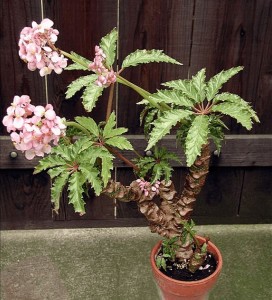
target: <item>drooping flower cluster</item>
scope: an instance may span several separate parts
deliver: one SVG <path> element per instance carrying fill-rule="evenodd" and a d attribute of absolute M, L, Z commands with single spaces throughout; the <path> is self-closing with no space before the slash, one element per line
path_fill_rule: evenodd
<path fill-rule="evenodd" d="M 149 182 L 142 179 L 137 179 L 136 182 L 137 182 L 139 186 L 141 191 L 143 192 L 146 197 L 152 193 L 158 194 L 159 193 L 159 189 L 160 181 L 157 181 L 153 184 L 152 184 Z"/>
<path fill-rule="evenodd" d="M 116 73 L 112 70 L 114 69 L 109 70 L 105 67 L 103 63 L 105 60 L 106 56 L 102 49 L 98 46 L 95 46 L 95 57 L 93 62 L 89 65 L 89 69 L 99 75 L 97 81 L 96 79 L 96 84 L 101 87 L 104 86 L 106 87 L 115 82 L 116 82 Z"/>
<path fill-rule="evenodd" d="M 42 76 L 49 74 L 54 70 L 59 75 L 67 65 L 67 60 L 61 53 L 60 55 L 54 46 L 53 46 L 57 40 L 58 30 L 51 28 L 54 23 L 49 19 L 43 19 L 39 25 L 34 20 L 32 23 L 32 27 L 24 27 L 20 34 L 19 47 L 19 54 L 20 58 L 26 62 L 29 70 L 33 71 L 39 68 L 40 74 Z"/>
<path fill-rule="evenodd" d="M 66 127 L 61 118 L 57 116 L 51 104 L 47 104 L 45 107 L 41 106 L 35 106 L 30 104 L 31 100 L 27 95 L 20 96 L 14 96 L 13 102 L 10 107 L 7 108 L 7 114 L 2 121 L 8 132 L 12 132 L 10 135 L 16 149 L 25 153 L 25 157 L 30 160 L 37 156 L 44 156 L 44 153 L 50 153 L 51 149 L 51 141 L 55 145 L 57 145 L 59 138 L 65 134 Z"/>

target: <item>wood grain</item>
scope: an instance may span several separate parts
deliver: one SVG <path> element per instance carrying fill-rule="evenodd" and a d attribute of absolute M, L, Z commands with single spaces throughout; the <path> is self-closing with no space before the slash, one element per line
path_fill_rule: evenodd
<path fill-rule="evenodd" d="M 19 0 L 13 0 L 11 1 L 1 1 L 0 4 L 0 99 L 0 112 L 1 120 L 5 113 L 7 108 L 13 100 L 13 98 L 16 94 L 20 96 L 24 94 L 29 95 L 34 105 L 45 104 L 45 88 L 44 79 L 39 76 L 38 72 L 32 72 L 27 69 L 27 65 L 19 58 L 18 51 L 18 43 L 21 30 L 26 26 L 31 26 L 32 19 L 40 21 L 41 17 L 41 12 L 40 1 L 31 0 L 27 1 Z M 0 134 L 7 134 L 7 133 L 1 122 L 0 127 Z"/>

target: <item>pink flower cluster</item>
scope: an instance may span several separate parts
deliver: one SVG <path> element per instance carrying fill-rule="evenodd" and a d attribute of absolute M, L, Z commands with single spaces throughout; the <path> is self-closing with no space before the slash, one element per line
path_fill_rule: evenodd
<path fill-rule="evenodd" d="M 153 185 L 149 182 L 142 179 L 137 179 L 136 182 L 138 183 L 141 190 L 144 194 L 146 196 L 150 195 L 152 192 L 157 194 L 159 193 L 159 189 L 160 181 L 156 181 Z"/>
<path fill-rule="evenodd" d="M 66 127 L 60 117 L 56 115 L 52 105 L 48 104 L 45 107 L 41 106 L 35 106 L 30 104 L 31 100 L 27 95 L 20 96 L 14 96 L 13 102 L 10 107 L 7 108 L 7 114 L 3 119 L 2 123 L 7 127 L 7 131 L 12 132 L 10 135 L 16 149 L 25 153 L 25 157 L 30 160 L 37 156 L 44 156 L 44 153 L 50 153 L 51 149 L 50 143 L 57 144 L 61 136 L 65 135 L 65 131 Z"/>
<path fill-rule="evenodd" d="M 96 79 L 96 84 L 101 87 L 103 86 L 107 87 L 111 84 L 116 82 L 116 74 L 113 70 L 109 70 L 105 67 L 103 63 L 106 57 L 106 56 L 103 51 L 99 46 L 95 46 L 95 57 L 93 62 L 89 65 L 89 69 L 99 75 L 97 81 Z"/>
<path fill-rule="evenodd" d="M 24 27 L 20 34 L 19 47 L 19 54 L 20 58 L 26 62 L 29 70 L 33 71 L 39 68 L 40 74 L 42 76 L 49 74 L 54 70 L 59 75 L 67 65 L 67 59 L 62 55 L 58 53 L 53 45 L 57 40 L 58 30 L 51 28 L 54 23 L 49 19 L 43 19 L 40 25 L 33 21 L 32 23 L 32 27 Z"/>

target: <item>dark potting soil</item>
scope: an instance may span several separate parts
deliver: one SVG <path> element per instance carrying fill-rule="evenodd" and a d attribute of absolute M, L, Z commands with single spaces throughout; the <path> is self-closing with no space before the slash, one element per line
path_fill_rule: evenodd
<path fill-rule="evenodd" d="M 177 262 L 168 262 L 167 265 L 166 271 L 162 268 L 159 270 L 163 273 L 169 277 L 170 277 L 177 280 L 186 281 L 195 281 L 203 279 L 209 276 L 216 270 L 217 264 L 217 263 L 214 257 L 211 253 L 208 253 L 205 261 L 202 266 L 198 270 L 193 273 L 192 273 L 186 268 L 182 268 L 181 264 Z"/>

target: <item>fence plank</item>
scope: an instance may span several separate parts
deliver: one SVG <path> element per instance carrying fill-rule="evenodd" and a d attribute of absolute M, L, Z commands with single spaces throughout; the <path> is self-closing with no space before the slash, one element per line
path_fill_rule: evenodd
<path fill-rule="evenodd" d="M 194 19 L 193 41 L 192 45 L 190 74 L 193 74 L 203 67 L 207 68 L 207 77 L 212 76 L 223 69 L 227 69 L 236 66 L 241 65 L 245 67 L 243 71 L 237 75 L 227 84 L 223 90 L 227 90 L 238 94 L 248 101 L 250 101 L 260 117 L 261 123 L 253 128 L 250 134 L 267 134 L 272 132 L 271 119 L 269 112 L 272 110 L 272 104 L 270 100 L 272 95 L 271 76 L 271 68 L 272 58 L 270 54 L 272 50 L 272 41 L 270 32 L 272 31 L 272 22 L 271 18 L 272 10 L 272 2 L 264 0 L 258 1 L 249 1 L 243 0 L 233 1 L 230 6 L 228 0 L 219 1 L 215 0 L 206 1 L 196 0 Z M 227 118 L 226 123 L 232 134 L 244 133 L 247 131 L 234 121 Z"/>
<path fill-rule="evenodd" d="M 160 83 L 180 77 L 187 77 L 190 51 L 190 41 L 193 7 L 193 1 L 145 0 L 120 0 L 120 23 L 119 27 L 120 37 L 120 43 L 119 58 L 120 64 L 127 55 L 137 49 L 162 49 L 167 54 L 173 57 L 184 64 L 183 66 L 177 66 L 163 63 L 139 66 L 125 70 L 121 75 L 134 83 L 151 92 L 155 92 L 160 87 Z M 130 134 L 138 134 L 143 132 L 139 125 L 139 117 L 142 107 L 137 106 L 136 102 L 140 101 L 141 97 L 131 90 L 126 87 L 119 85 L 118 110 L 118 122 L 119 126 L 127 126 Z"/>
<path fill-rule="evenodd" d="M 13 222 L 20 223 L 22 227 L 26 223 L 38 221 L 47 221 L 52 219 L 50 195 L 50 183 L 49 176 L 45 174 L 40 174 L 36 176 L 32 175 L 32 170 L 0 170 L 0 184 L 1 188 L 0 195 L 0 202 L 1 222 L 8 222 L 11 230 Z"/>
<path fill-rule="evenodd" d="M 41 12 L 40 1 L 30 0 L 28 1 L 15 0 L 11 1 L 1 1 L 0 6 L 0 77 L 0 85 L 1 97 L 0 114 L 2 117 L 6 113 L 6 109 L 12 101 L 15 95 L 29 95 L 32 100 L 32 103 L 36 105 L 45 103 L 45 89 L 44 80 L 39 76 L 38 72 L 32 72 L 28 70 L 26 64 L 19 58 L 18 51 L 18 43 L 21 30 L 26 26 L 31 26 L 32 20 L 41 18 Z M 0 134 L 7 134 L 6 130 L 0 121 Z"/>
<path fill-rule="evenodd" d="M 91 60 L 94 58 L 94 48 L 100 41 L 100 39 L 117 26 L 117 0 L 91 0 L 82 0 L 76 1 L 72 0 L 60 1 L 50 1 L 44 1 L 44 8 L 46 16 L 50 18 L 54 21 L 54 27 L 60 31 L 57 43 L 57 47 L 67 52 L 73 51 Z M 100 121 L 105 119 L 105 108 L 109 90 L 103 92 L 104 95 L 100 98 L 99 103 L 92 113 L 86 113 L 82 105 L 81 96 L 81 92 L 77 92 L 75 96 L 68 100 L 65 99 L 65 94 L 67 87 L 72 81 L 80 76 L 86 75 L 85 71 L 64 71 L 61 76 L 52 73 L 48 79 L 48 84 L 49 102 L 53 104 L 61 116 L 65 116 L 68 119 L 72 119 L 76 116 L 86 115 L 91 116 L 96 120 Z"/>
<path fill-rule="evenodd" d="M 59 29 L 60 32 L 57 46 L 67 52 L 73 51 L 91 60 L 94 58 L 94 48 L 100 41 L 100 39 L 117 26 L 117 0 L 91 0 L 82 0 L 76 1 L 72 0 L 62 1 L 48 1 L 44 1 L 44 8 L 46 16 L 54 20 L 54 27 Z M 91 113 L 86 113 L 82 106 L 80 96 L 82 94 L 78 93 L 70 100 L 65 100 L 65 92 L 68 84 L 79 76 L 84 75 L 84 72 L 76 72 L 64 71 L 61 76 L 53 74 L 48 79 L 48 86 L 49 100 L 57 109 L 58 113 L 68 119 L 72 119 L 78 115 L 85 115 L 92 116 L 97 122 L 105 119 L 105 109 L 108 93 L 107 89 L 96 107 Z M 105 219 L 114 218 L 114 207 L 113 202 L 102 197 L 92 197 L 86 200 L 86 214 L 80 219 Z M 67 194 L 63 193 L 62 210 L 56 219 L 75 220 L 79 217 L 68 204 Z"/>
<path fill-rule="evenodd" d="M 272 175 L 272 168 L 258 168 L 248 168 L 245 170 L 245 174 L 243 182 L 243 187 L 241 195 L 241 200 L 239 210 L 239 216 L 243 217 L 254 218 L 258 217 L 261 221 L 267 219 L 272 220 L 271 212 L 272 212 Z"/>
<path fill-rule="evenodd" d="M 219 156 L 213 154 L 211 161 L 212 166 L 228 167 L 251 166 L 272 166 L 272 135 L 228 135 L 223 143 L 221 152 Z M 15 150 L 9 138 L 5 137 L 0 139 L 0 169 L 13 168 L 11 167 L 18 169 L 34 167 L 38 162 L 38 158 L 28 161 L 24 158 L 23 154 L 17 151 L 18 157 L 12 160 L 9 155 L 11 151 Z M 175 136 L 168 136 L 161 141 L 160 145 L 177 154 L 181 161 L 181 165 L 177 162 L 171 162 L 172 166 L 178 167 L 186 165 L 184 152 L 176 143 Z M 134 147 L 140 154 L 144 156 L 147 143 L 143 136 L 139 135 L 127 136 Z M 130 151 L 122 151 L 123 155 L 127 158 L 131 160 L 135 158 L 134 152 Z M 117 158 L 114 162 L 115 167 L 127 167 L 124 163 Z M 214 154 L 215 147 L 213 144 L 211 150 Z"/>

